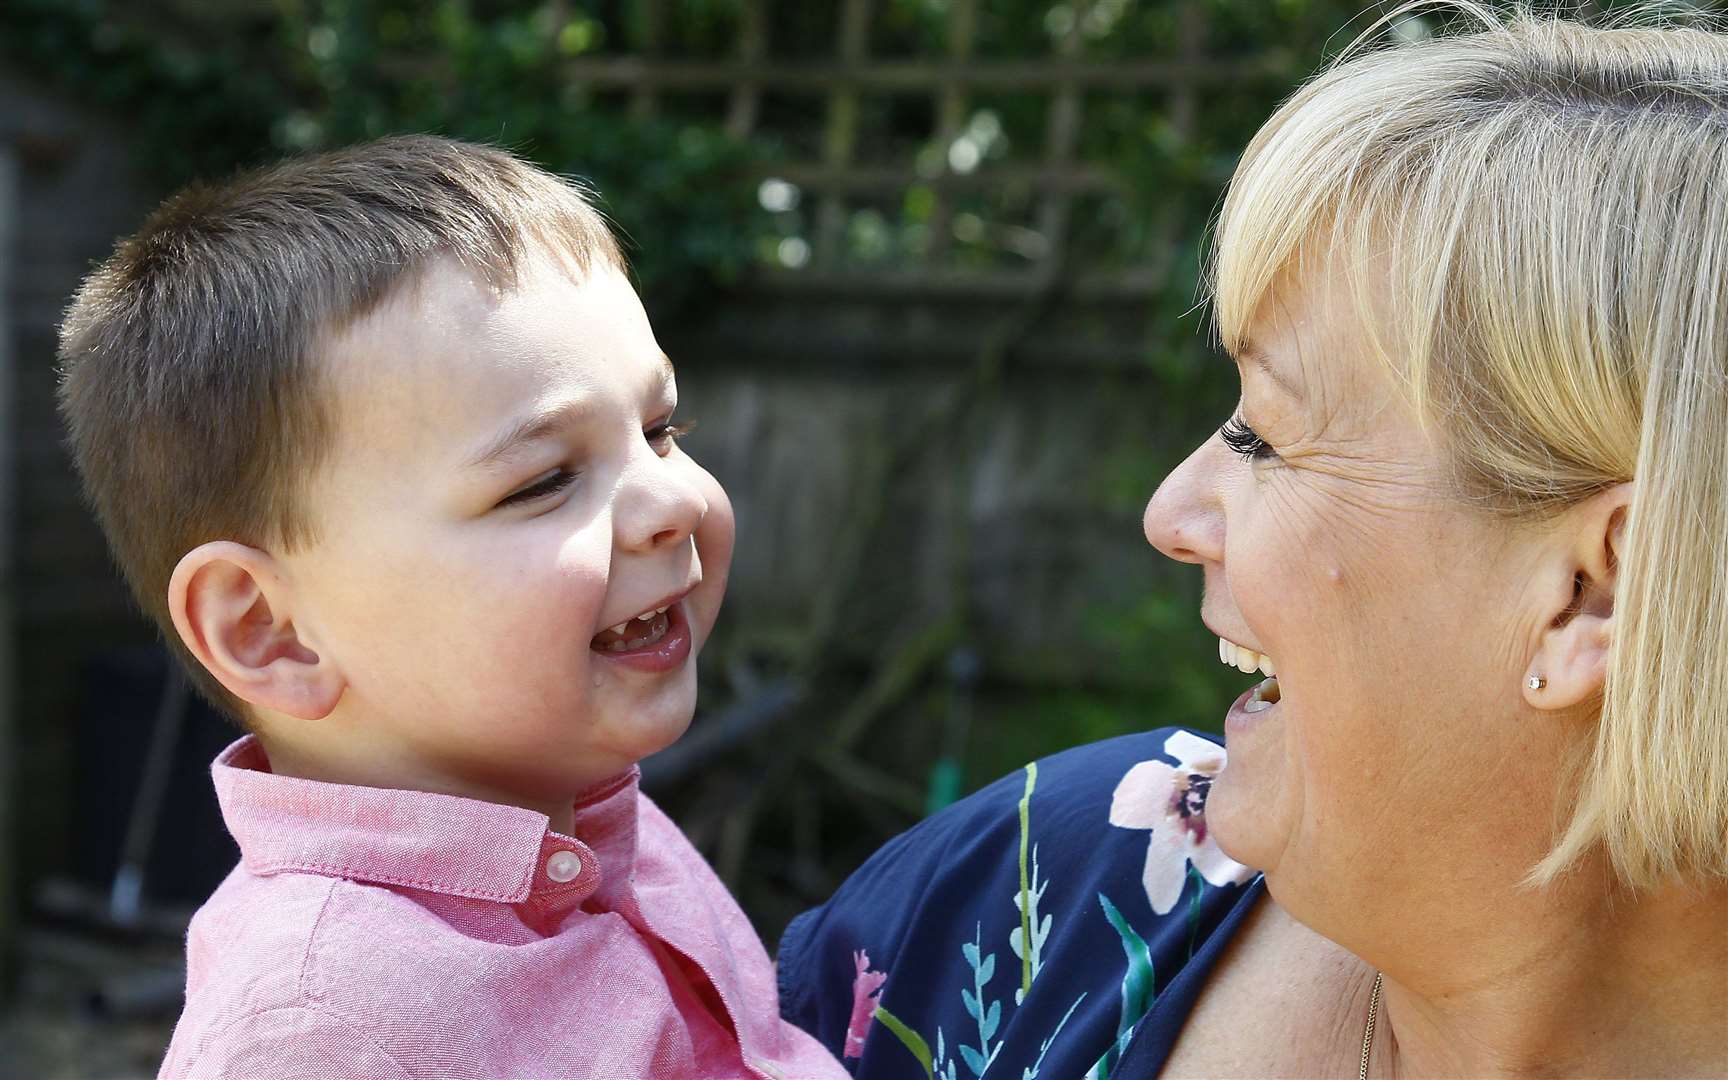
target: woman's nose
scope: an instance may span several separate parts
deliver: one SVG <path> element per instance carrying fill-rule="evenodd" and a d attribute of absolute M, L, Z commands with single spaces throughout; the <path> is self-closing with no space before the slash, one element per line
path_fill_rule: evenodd
<path fill-rule="evenodd" d="M 1217 486 L 1220 453 L 1227 453 L 1213 438 L 1195 449 L 1160 485 L 1147 505 L 1143 519 L 1143 528 L 1149 542 L 1166 556 L 1181 562 L 1196 563 L 1221 561 L 1224 537 L 1224 521 Z"/>
<path fill-rule="evenodd" d="M 638 459 L 624 476 L 614 508 L 614 530 L 618 546 L 623 549 L 643 552 L 678 545 L 690 538 L 707 513 L 707 502 L 699 488 L 674 459 L 653 455 L 652 460 Z"/>

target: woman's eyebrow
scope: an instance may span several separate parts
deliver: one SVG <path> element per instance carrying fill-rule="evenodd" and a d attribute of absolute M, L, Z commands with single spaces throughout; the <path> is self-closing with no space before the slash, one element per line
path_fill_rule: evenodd
<path fill-rule="evenodd" d="M 1299 384 L 1293 383 L 1272 361 L 1268 354 L 1251 340 L 1244 340 L 1235 352 L 1232 358 L 1238 365 L 1251 364 L 1265 375 L 1289 396 L 1299 402 L 1306 400 Z"/>

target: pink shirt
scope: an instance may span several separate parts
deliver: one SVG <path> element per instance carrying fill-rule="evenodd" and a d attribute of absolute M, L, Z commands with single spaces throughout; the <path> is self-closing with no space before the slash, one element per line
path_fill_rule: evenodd
<path fill-rule="evenodd" d="M 212 765 L 221 811 L 241 850 L 241 862 L 194 917 L 188 936 L 188 994 L 161 1076 L 320 1077 L 797 1078 L 845 1078 L 848 1074 L 812 1037 L 780 1020 L 773 965 L 745 915 L 682 833 L 639 789 L 635 769 L 578 802 L 573 837 L 551 831 L 543 814 L 459 797 L 316 782 L 271 774 L 261 746 L 249 735 L 227 748 Z"/>

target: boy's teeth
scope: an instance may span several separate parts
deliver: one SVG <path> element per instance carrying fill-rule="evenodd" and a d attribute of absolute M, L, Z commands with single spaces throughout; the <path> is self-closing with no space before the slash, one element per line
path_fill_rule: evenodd
<path fill-rule="evenodd" d="M 664 609 L 633 617 L 602 632 L 592 647 L 600 651 L 616 653 L 635 650 L 656 644 L 666 636 L 670 628 L 670 620 L 664 617 Z M 635 636 L 628 636 L 633 631 Z"/>
<path fill-rule="evenodd" d="M 651 630 L 647 635 L 629 641 L 627 647 L 632 650 L 654 644 L 663 638 L 668 630 L 667 626 L 663 625 Z"/>

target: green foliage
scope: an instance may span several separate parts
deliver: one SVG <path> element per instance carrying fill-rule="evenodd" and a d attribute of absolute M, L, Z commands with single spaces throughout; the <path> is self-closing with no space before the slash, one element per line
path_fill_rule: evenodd
<path fill-rule="evenodd" d="M 122 118 L 151 179 L 170 186 L 199 175 L 219 174 L 263 149 L 267 128 L 283 104 L 271 77 L 235 50 L 197 48 L 183 36 L 168 34 L 152 24 L 117 18 L 120 5 L 103 0 L 9 0 L 0 10 L 0 58 L 31 72 L 109 115 Z"/>
<path fill-rule="evenodd" d="M 594 16 L 553 4 L 484 17 L 459 0 L 441 0 L 431 5 L 401 0 L 332 0 L 295 10 L 283 23 L 281 33 L 295 62 L 300 86 L 311 91 L 302 108 L 284 118 L 276 139 L 299 148 L 359 141 L 394 131 L 429 131 L 503 144 L 554 169 L 591 180 L 630 244 L 639 275 L 662 307 L 709 283 L 732 281 L 752 259 L 754 235 L 763 228 L 749 165 L 763 150 L 725 137 L 716 125 L 664 115 L 633 117 L 620 100 L 606 100 L 563 75 L 562 61 L 598 49 L 609 38 L 607 28 Z"/>
<path fill-rule="evenodd" d="M 498 13 L 458 0 L 333 0 L 282 3 L 273 17 L 193 28 L 222 35 L 220 48 L 194 48 L 186 37 L 115 0 L 10 0 L 0 23 L 0 42 L 12 62 L 29 67 L 92 104 L 126 116 L 147 174 L 166 187 L 287 153 L 325 148 L 392 133 L 429 132 L 502 144 L 547 167 L 589 180 L 627 241 L 638 275 L 662 312 L 713 284 L 731 281 L 752 261 L 765 220 L 755 198 L 755 164 L 770 148 L 726 138 L 717 122 L 664 114 L 638 119 L 620 97 L 605 98 L 563 76 L 561 63 L 605 44 L 608 31 L 594 15 L 553 3 Z"/>

